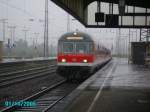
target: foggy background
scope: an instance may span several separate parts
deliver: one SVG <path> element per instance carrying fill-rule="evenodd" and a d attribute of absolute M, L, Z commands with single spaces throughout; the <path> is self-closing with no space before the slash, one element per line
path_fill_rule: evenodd
<path fill-rule="evenodd" d="M 44 29 L 44 20 L 45 0 L 0 0 L 0 40 L 4 41 L 3 40 L 3 25 L 1 19 L 6 19 L 6 27 L 5 29 L 6 35 L 4 43 L 4 48 L 5 56 L 11 56 L 32 57 L 42 57 L 43 55 L 43 51 Z M 67 32 L 68 14 L 63 10 L 50 1 L 49 2 L 49 52 L 50 56 L 56 56 L 57 46 L 57 42 L 61 35 Z M 71 16 L 69 16 L 70 30 L 71 31 L 75 31 L 77 30 L 89 33 L 97 43 L 101 44 L 112 50 L 112 53 L 115 54 L 116 52 L 116 45 L 119 29 L 94 29 L 90 28 L 90 29 L 86 28 L 75 19 Z M 121 51 L 125 54 L 129 53 L 128 52 L 129 33 L 129 29 L 121 29 L 121 40 L 119 44 L 120 44 L 120 51 Z M 132 35 L 131 33 L 131 37 L 135 38 L 136 36 L 136 40 L 139 36 L 139 30 L 135 29 L 131 29 Z M 9 50 L 8 46 L 8 41 L 10 38 L 10 48 Z M 89 10 L 95 10 L 95 6 L 91 6 L 89 7 L 94 7 Z M 15 26 L 14 30 L 11 28 Z M 11 36 L 14 35 L 13 37 Z"/>

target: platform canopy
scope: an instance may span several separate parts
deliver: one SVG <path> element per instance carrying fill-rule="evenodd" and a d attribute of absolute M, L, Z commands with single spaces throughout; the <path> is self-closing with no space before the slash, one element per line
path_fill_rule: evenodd
<path fill-rule="evenodd" d="M 50 0 L 52 1 L 56 4 L 62 8 L 78 20 L 86 27 L 93 28 L 136 28 L 150 28 L 150 5 L 149 0 Z"/>

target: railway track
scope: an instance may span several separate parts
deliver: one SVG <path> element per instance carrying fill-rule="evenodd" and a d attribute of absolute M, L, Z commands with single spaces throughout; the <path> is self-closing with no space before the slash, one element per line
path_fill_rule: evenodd
<path fill-rule="evenodd" d="M 35 67 L 33 68 L 20 70 L 8 72 L 9 73 L 2 73 L 0 74 L 0 78 L 2 79 L 6 77 L 9 77 L 21 74 L 27 72 L 31 72 L 37 70 L 41 70 L 45 68 L 56 67 L 55 65 L 51 65 L 49 66 L 45 66 Z M 1 81 L 2 80 L 0 80 L 0 81 Z"/>
<path fill-rule="evenodd" d="M 26 111 L 31 112 L 46 112 L 50 109 L 52 108 L 63 99 L 77 87 L 77 85 L 73 85 L 66 83 L 66 80 L 63 80 L 59 82 L 35 94 L 20 101 L 34 101 L 36 102 L 36 106 L 34 107 L 24 107 L 14 106 L 6 108 L 0 111 L 3 112 L 12 112 L 17 111 L 22 112 Z"/>
<path fill-rule="evenodd" d="M 43 66 L 44 66 L 44 64 L 42 65 L 37 65 L 35 66 L 31 65 L 19 66 L 15 66 L 3 68 L 0 68 L 0 75 L 4 73 L 8 73 L 14 71 L 19 71 L 17 70 L 21 71 L 19 70 L 25 70 L 38 67 Z"/>
<path fill-rule="evenodd" d="M 1 75 L 1 74 L 8 73 L 14 71 L 27 70 L 33 68 L 37 68 L 38 67 L 51 65 L 51 64 L 35 64 L 37 65 L 33 64 L 35 65 L 31 64 L 29 64 L 25 65 L 16 66 L 8 67 L 0 67 L 0 77 Z M 52 66 L 53 65 L 55 64 L 52 64 Z"/>
<path fill-rule="evenodd" d="M 18 62 L 4 63 L 0 63 L 0 75 L 4 73 L 8 73 L 14 71 L 18 71 L 22 70 L 29 69 L 37 67 L 45 66 L 52 65 L 56 65 L 56 61 L 54 60 L 45 60 L 47 61 L 43 60 L 44 61 L 38 60 L 40 61 L 36 60 L 38 61 L 26 61 Z"/>
<path fill-rule="evenodd" d="M 56 72 L 56 67 L 55 65 L 51 65 L 51 66 L 40 67 L 27 70 L 25 70 L 14 72 L 8 73 L 4 74 L 6 73 L 0 75 L 0 85 L 1 89 L 2 87 L 6 87 L 10 85 L 19 83 L 24 81 L 29 80 L 40 77 L 44 76 L 48 74 L 50 74 Z"/>

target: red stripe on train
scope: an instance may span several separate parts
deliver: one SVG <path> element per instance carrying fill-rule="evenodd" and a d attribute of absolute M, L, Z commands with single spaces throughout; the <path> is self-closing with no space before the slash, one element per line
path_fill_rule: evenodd
<path fill-rule="evenodd" d="M 62 62 L 62 59 L 65 59 L 67 63 L 68 62 L 74 62 L 74 63 L 78 62 L 76 63 L 83 62 L 83 60 L 87 60 L 87 62 L 91 62 L 89 63 L 94 62 L 95 58 L 96 57 L 92 54 L 68 54 L 62 55 L 64 54 L 58 54 L 57 60 L 58 62 Z"/>

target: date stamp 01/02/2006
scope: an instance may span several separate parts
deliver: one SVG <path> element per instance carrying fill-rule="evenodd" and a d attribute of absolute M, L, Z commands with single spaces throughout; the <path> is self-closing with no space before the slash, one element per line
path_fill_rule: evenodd
<path fill-rule="evenodd" d="M 22 107 L 36 107 L 37 105 L 38 104 L 34 101 L 5 101 L 4 104 L 5 107 L 17 106 Z"/>

